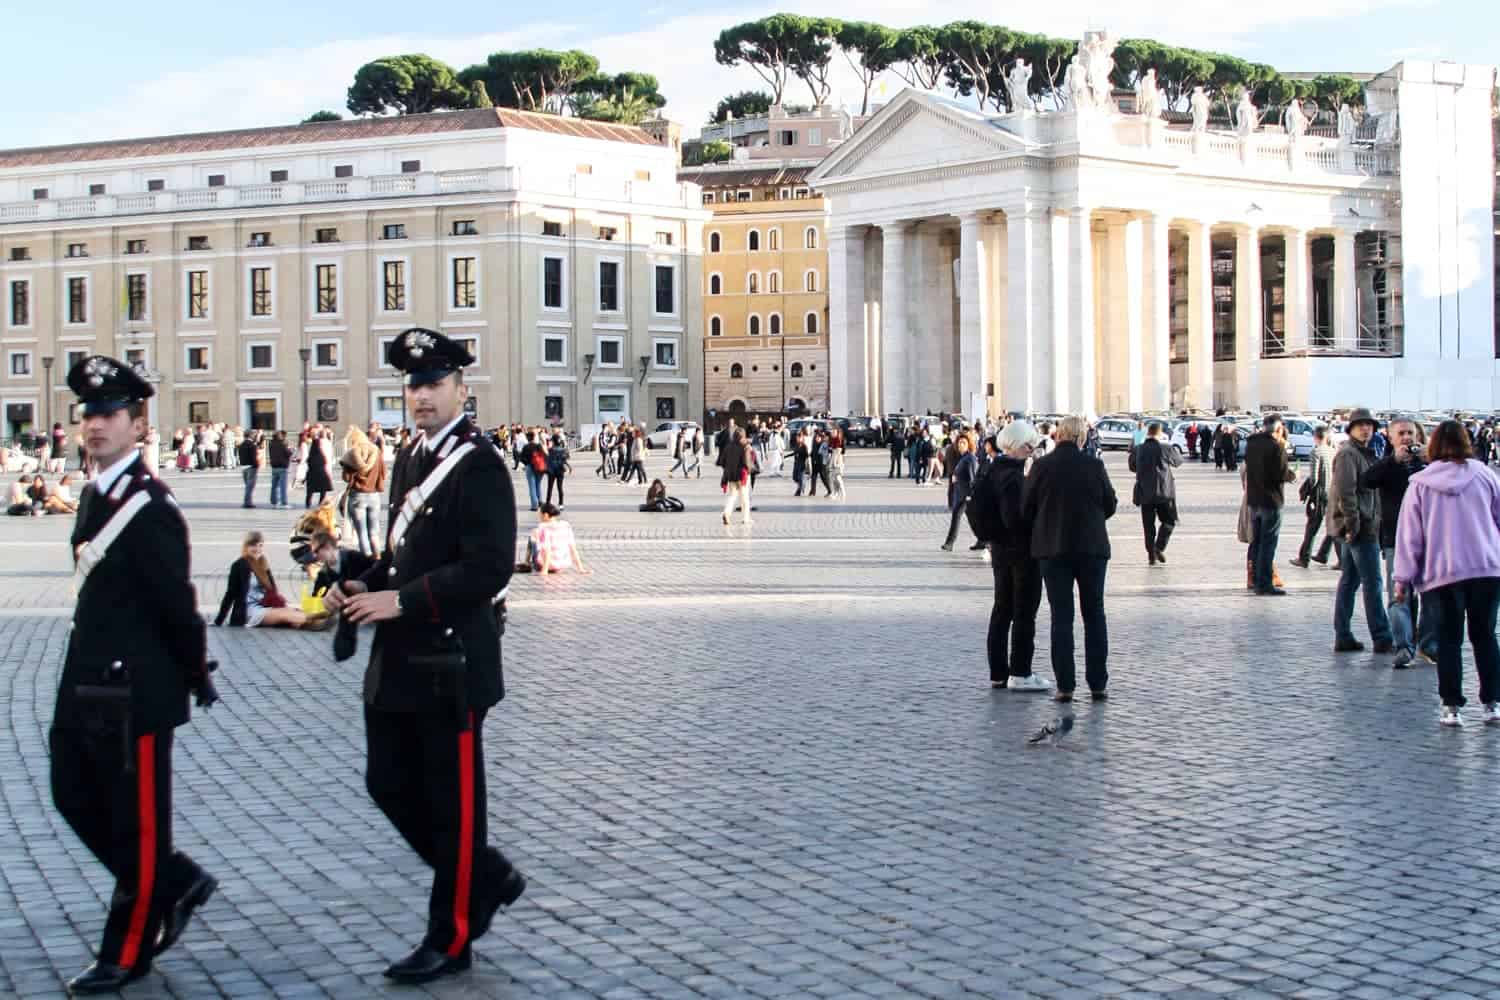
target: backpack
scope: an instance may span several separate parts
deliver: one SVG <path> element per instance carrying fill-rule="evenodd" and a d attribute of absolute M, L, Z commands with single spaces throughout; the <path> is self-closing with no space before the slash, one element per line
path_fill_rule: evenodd
<path fill-rule="evenodd" d="M 974 478 L 966 510 L 966 517 L 978 541 L 989 541 L 997 535 L 1001 529 L 997 493 L 987 468 L 986 474 Z"/>
<path fill-rule="evenodd" d="M 546 459 L 546 467 L 548 472 L 557 475 L 563 474 L 567 464 L 568 454 L 566 449 L 558 445 L 549 450 Z"/>
<path fill-rule="evenodd" d="M 539 446 L 534 448 L 531 454 L 530 462 L 532 470 L 537 473 L 544 473 L 547 468 L 547 462 L 546 455 Z"/>

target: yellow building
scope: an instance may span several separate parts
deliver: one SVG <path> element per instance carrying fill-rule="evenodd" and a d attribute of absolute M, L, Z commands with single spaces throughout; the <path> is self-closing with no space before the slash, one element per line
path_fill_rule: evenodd
<path fill-rule="evenodd" d="M 703 229 L 703 324 L 705 406 L 717 414 L 817 413 L 828 409 L 828 306 L 825 201 L 809 190 L 805 178 L 817 161 L 751 160 L 681 170 L 678 179 L 701 186 L 704 207 L 714 213 Z"/>

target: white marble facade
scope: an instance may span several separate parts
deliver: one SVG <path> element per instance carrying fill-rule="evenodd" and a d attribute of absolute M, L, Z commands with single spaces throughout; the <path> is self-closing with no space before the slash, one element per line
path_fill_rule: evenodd
<path fill-rule="evenodd" d="M 810 180 L 829 200 L 831 410 L 835 413 L 943 410 L 1051 412 L 1233 407 L 1500 407 L 1500 381 L 1494 318 L 1492 68 L 1407 62 L 1370 82 L 1368 120 L 1356 134 L 1288 134 L 1281 128 L 1192 128 L 1086 103 L 1062 112 L 991 115 L 913 89 L 904 92 L 819 166 Z"/>

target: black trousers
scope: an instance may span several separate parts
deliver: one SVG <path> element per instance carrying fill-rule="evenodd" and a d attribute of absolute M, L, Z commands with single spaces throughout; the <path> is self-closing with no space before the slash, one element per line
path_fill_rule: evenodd
<path fill-rule="evenodd" d="M 554 485 L 556 486 L 558 501 L 559 505 L 565 503 L 563 485 L 563 475 L 557 473 L 547 472 L 547 479 L 546 502 L 551 502 Z"/>
<path fill-rule="evenodd" d="M 1108 558 L 1080 555 L 1067 555 L 1041 560 L 1041 570 L 1051 614 L 1050 640 L 1052 664 L 1058 693 L 1071 693 L 1076 686 L 1073 629 L 1075 583 L 1078 591 L 1078 605 L 1084 623 L 1086 680 L 1091 691 L 1105 690 L 1107 683 L 1108 634 L 1104 606 L 1104 589 Z"/>
<path fill-rule="evenodd" d="M 890 455 L 890 469 L 888 474 L 888 478 L 901 478 L 901 453 L 893 450 Z"/>
<path fill-rule="evenodd" d="M 162 918 L 200 875 L 202 870 L 186 856 L 172 850 L 171 803 L 171 759 L 173 736 L 171 730 L 134 734 L 128 752 L 120 729 L 88 730 L 53 728 L 49 734 L 52 796 L 57 809 L 94 856 L 114 875 L 116 879 L 97 960 L 127 968 L 149 967 Z"/>
<path fill-rule="evenodd" d="M 1164 551 L 1176 525 L 1175 504 L 1168 501 L 1141 504 L 1141 509 L 1145 545 L 1148 553 Z"/>
<path fill-rule="evenodd" d="M 1326 510 L 1326 501 L 1321 502 L 1316 500 L 1306 505 L 1305 509 L 1307 518 L 1302 542 L 1298 554 L 1298 561 L 1307 562 L 1312 552 L 1313 543 L 1320 529 L 1324 526 Z M 1318 561 L 1327 561 L 1334 539 L 1326 533 L 1317 551 Z"/>
<path fill-rule="evenodd" d="M 950 546 L 955 542 L 961 521 L 963 520 L 968 499 L 966 498 L 958 501 L 951 513 L 950 523 L 944 544 Z"/>
<path fill-rule="evenodd" d="M 459 957 L 487 928 L 488 917 L 495 908 L 497 887 L 512 869 L 501 852 L 487 845 L 487 803 L 481 733 L 484 711 L 471 712 L 472 725 L 464 731 L 450 712 L 408 713 L 378 710 L 367 706 L 367 788 L 373 800 L 412 848 L 434 871 L 425 944 L 451 957 Z"/>
<path fill-rule="evenodd" d="M 987 653 L 991 682 L 1004 682 L 1010 677 L 1023 678 L 1031 675 L 1035 646 L 1036 618 L 1043 590 L 1041 570 L 1037 561 L 1032 559 L 1009 561 L 994 556 L 992 547 L 992 569 L 994 580 L 994 598 L 987 635 Z"/>
<path fill-rule="evenodd" d="M 1470 642 L 1479 683 L 1479 700 L 1486 705 L 1500 700 L 1500 647 L 1496 638 L 1497 609 L 1500 605 L 1500 577 L 1481 577 L 1468 579 L 1434 589 L 1423 595 L 1423 600 L 1434 600 L 1438 616 L 1438 647 L 1437 666 L 1440 700 L 1444 706 L 1461 706 L 1467 703 L 1462 691 L 1462 646 L 1466 630 Z"/>

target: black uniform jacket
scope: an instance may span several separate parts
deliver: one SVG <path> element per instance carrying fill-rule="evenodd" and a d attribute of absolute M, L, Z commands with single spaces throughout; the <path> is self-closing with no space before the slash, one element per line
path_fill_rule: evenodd
<path fill-rule="evenodd" d="M 136 493 L 144 490 L 152 497 L 112 544 L 80 588 L 55 709 L 54 725 L 60 728 L 85 728 L 111 720 L 100 702 L 79 699 L 77 685 L 101 685 L 112 665 L 118 662 L 128 675 L 132 731 L 141 732 L 171 729 L 189 720 L 189 691 L 204 673 L 206 657 L 205 630 L 190 577 L 188 528 L 168 487 L 148 472 L 138 457 L 114 484 L 128 483 L 124 490 L 112 489 L 119 499 L 95 493 L 88 500 L 87 518 L 80 515 L 71 538 L 74 550 L 94 537 L 117 510 Z"/>
<path fill-rule="evenodd" d="M 391 484 L 390 521 L 394 527 L 408 490 L 420 484 L 448 452 L 446 442 L 473 442 L 475 447 L 443 482 L 412 521 L 399 547 L 386 546 L 380 560 L 360 578 L 370 590 L 399 589 L 403 615 L 378 624 L 364 686 L 365 702 L 381 710 L 410 712 L 447 710 L 436 694 L 430 669 L 408 665 L 408 656 L 437 650 L 448 628 L 462 641 L 467 663 L 467 702 L 472 709 L 489 708 L 503 697 L 499 623 L 493 600 L 508 584 L 514 567 L 516 526 L 514 492 L 504 461 L 466 416 L 426 454 L 417 440 L 398 455 Z"/>

